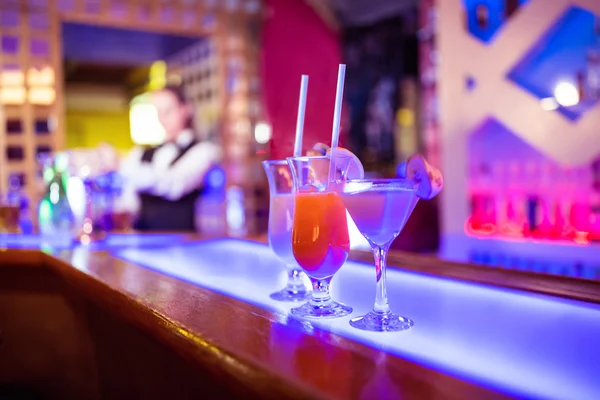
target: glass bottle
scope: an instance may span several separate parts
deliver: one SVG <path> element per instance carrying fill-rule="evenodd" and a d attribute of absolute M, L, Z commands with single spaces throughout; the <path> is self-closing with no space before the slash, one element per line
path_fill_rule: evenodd
<path fill-rule="evenodd" d="M 77 238 L 81 243 L 86 244 L 92 241 L 96 241 L 105 239 L 108 227 L 106 221 L 107 219 L 105 214 L 107 211 L 103 196 L 103 187 L 100 186 L 97 179 L 88 177 L 82 179 L 84 189 L 85 197 L 84 201 L 85 205 L 83 219 L 79 227 Z"/>
<path fill-rule="evenodd" d="M 38 215 L 39 229 L 44 241 L 49 241 L 53 243 L 70 243 L 73 239 L 75 224 L 75 218 L 67 196 L 67 187 L 68 175 L 67 171 L 68 163 L 67 155 L 63 154 L 57 154 L 54 160 L 46 163 L 43 171 L 44 179 L 47 183 L 46 192 L 39 205 Z"/>
<path fill-rule="evenodd" d="M 600 99 L 600 18 L 596 18 L 594 29 L 594 39 L 591 47 L 587 52 L 587 69 L 586 73 L 587 77 L 587 85 L 589 100 L 594 101 Z"/>
<path fill-rule="evenodd" d="M 18 176 L 11 174 L 8 181 L 8 188 L 6 194 L 0 200 L 0 232 L 13 233 L 19 233 L 20 231 L 19 223 L 20 215 L 20 201 L 21 197 L 20 192 L 20 182 Z"/>

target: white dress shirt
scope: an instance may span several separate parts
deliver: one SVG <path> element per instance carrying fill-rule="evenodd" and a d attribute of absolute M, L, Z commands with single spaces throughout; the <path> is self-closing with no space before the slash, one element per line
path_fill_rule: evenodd
<path fill-rule="evenodd" d="M 210 168 L 222 158 L 222 152 L 221 147 L 208 141 L 199 142 L 192 147 L 176 162 L 172 165 L 173 160 L 177 157 L 181 149 L 190 145 L 194 139 L 194 131 L 185 129 L 174 142 L 166 143 L 158 148 L 150 162 L 141 162 L 144 149 L 140 147 L 135 147 L 121 165 L 120 173 L 124 181 L 123 188 L 123 193 L 115 205 L 115 210 L 119 212 L 129 212 L 135 214 L 139 211 L 139 203 L 138 192 L 145 192 L 171 200 L 177 200 L 196 189 L 201 187 L 206 173 Z"/>

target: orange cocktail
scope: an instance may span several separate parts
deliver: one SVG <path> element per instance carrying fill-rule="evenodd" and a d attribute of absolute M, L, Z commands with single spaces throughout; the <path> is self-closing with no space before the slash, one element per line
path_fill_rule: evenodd
<path fill-rule="evenodd" d="M 292 248 L 295 259 L 310 277 L 321 279 L 333 276 L 346 261 L 350 249 L 350 245 L 346 214 L 346 210 L 340 197 L 334 192 L 315 192 L 303 193 L 296 193 L 295 202 L 295 208 L 292 237 Z"/>
<path fill-rule="evenodd" d="M 329 172 L 333 170 L 330 156 L 317 156 L 313 157 L 295 157 L 287 159 L 292 171 L 294 187 L 294 212 L 292 234 L 292 251 L 295 259 L 310 278 L 313 290 L 310 301 L 302 306 L 291 310 L 292 314 L 299 317 L 318 318 L 333 318 L 347 315 L 352 312 L 352 308 L 332 300 L 329 291 L 329 285 L 334 274 L 342 267 L 348 256 L 350 245 L 346 210 L 342 200 L 335 190 L 335 181 L 329 182 Z"/>

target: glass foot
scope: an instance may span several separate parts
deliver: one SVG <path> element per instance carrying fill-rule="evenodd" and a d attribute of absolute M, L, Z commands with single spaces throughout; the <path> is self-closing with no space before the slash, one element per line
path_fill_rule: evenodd
<path fill-rule="evenodd" d="M 386 314 L 379 314 L 372 311 L 363 316 L 355 318 L 350 321 L 350 325 L 358 329 L 377 332 L 393 332 L 407 330 L 411 328 L 414 324 L 413 321 L 405 317 L 399 316 L 392 313 Z"/>
<path fill-rule="evenodd" d="M 305 301 L 311 297 L 311 292 L 304 289 L 298 290 L 294 290 L 285 288 L 277 292 L 272 293 L 270 296 L 271 299 L 278 301 L 286 302 L 290 302 Z"/>
<path fill-rule="evenodd" d="M 323 305 L 314 305 L 309 302 L 299 307 L 291 309 L 291 314 L 297 317 L 306 318 L 317 318 L 321 319 L 342 317 L 352 313 L 352 308 L 343 304 L 331 301 Z"/>

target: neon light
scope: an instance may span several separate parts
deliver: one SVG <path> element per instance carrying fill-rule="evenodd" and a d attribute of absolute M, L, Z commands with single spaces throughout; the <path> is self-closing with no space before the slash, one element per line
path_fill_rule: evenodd
<path fill-rule="evenodd" d="M 21 87 L 4 87 L 0 89 L 0 101 L 2 104 L 13 105 L 19 105 L 24 103 L 26 98 L 26 92 L 25 88 Z"/>
<path fill-rule="evenodd" d="M 51 86 L 54 84 L 55 80 L 54 70 L 51 67 L 47 66 L 39 69 L 33 67 L 28 70 L 27 77 L 27 81 L 29 86 Z"/>
<path fill-rule="evenodd" d="M 56 95 L 54 89 L 50 87 L 34 87 L 29 90 L 28 97 L 30 103 L 40 105 L 50 105 L 54 103 Z"/>
<path fill-rule="evenodd" d="M 7 69 L 0 72 L 0 85 L 4 86 L 4 87 L 8 86 L 13 87 L 20 87 L 24 85 L 24 73 L 19 69 Z"/>
<path fill-rule="evenodd" d="M 255 139 L 257 143 L 261 144 L 265 144 L 269 142 L 271 140 L 272 134 L 271 126 L 268 124 L 264 122 L 260 122 L 256 124 L 254 132 Z"/>
<path fill-rule="evenodd" d="M 501 391 L 518 398 L 596 398 L 600 390 L 600 381 L 597 376 L 600 357 L 600 346 L 588 346 L 581 352 L 582 343 L 594 343 L 600 335 L 600 306 L 546 296 L 390 269 L 388 273 L 388 290 L 391 305 L 416 321 L 413 330 L 396 334 L 377 334 L 356 330 L 348 324 L 349 317 L 323 321 L 299 321 L 283 317 L 280 322 L 294 328 L 303 323 L 328 331 L 479 384 Z M 226 239 L 157 249 L 126 249 L 115 253 L 123 259 L 286 316 L 292 306 L 271 300 L 268 294 L 278 287 L 280 276 L 286 273 L 268 246 L 246 241 Z M 375 268 L 370 264 L 347 262 L 333 279 L 332 288 L 335 298 L 354 307 L 356 316 L 372 308 L 372 292 L 375 286 Z M 286 337 L 294 334 L 295 329 L 286 329 Z M 160 311 L 165 304 L 156 304 Z"/>

